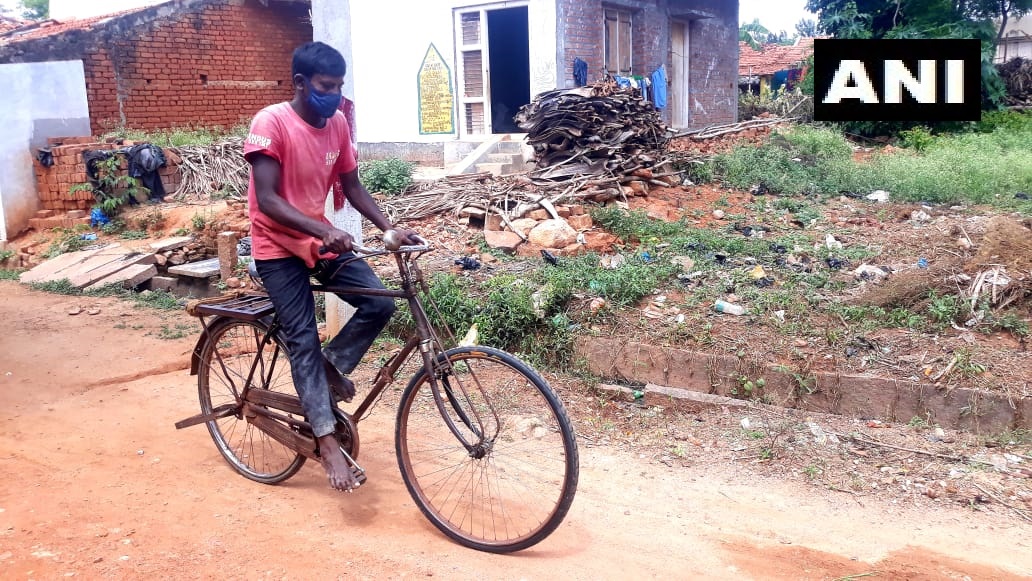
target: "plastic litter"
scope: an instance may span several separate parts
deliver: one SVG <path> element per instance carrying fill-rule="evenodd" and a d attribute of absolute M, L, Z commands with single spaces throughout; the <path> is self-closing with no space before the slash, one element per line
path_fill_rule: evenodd
<path fill-rule="evenodd" d="M 745 315 L 746 310 L 743 306 L 721 300 L 719 300 L 714 303 L 714 310 L 718 312 L 735 315 Z"/>
<path fill-rule="evenodd" d="M 94 241 L 98 239 L 98 235 L 95 233 L 87 233 L 82 235 L 81 234 L 80 239 L 88 241 Z"/>
<path fill-rule="evenodd" d="M 476 270 L 481 267 L 481 263 L 475 258 L 471 256 L 460 258 L 455 260 L 455 264 L 461 266 L 463 270 Z"/>
<path fill-rule="evenodd" d="M 866 196 L 866 199 L 880 203 L 887 203 L 890 197 L 889 192 L 882 190 L 877 190 Z"/>
<path fill-rule="evenodd" d="M 917 266 L 922 269 L 926 269 L 929 267 L 929 263 L 927 259 L 923 257 L 921 257 L 917 262 Z"/>
<path fill-rule="evenodd" d="M 91 228 L 97 228 L 108 224 L 110 220 L 101 208 L 92 208 L 90 215 L 90 224 Z"/>

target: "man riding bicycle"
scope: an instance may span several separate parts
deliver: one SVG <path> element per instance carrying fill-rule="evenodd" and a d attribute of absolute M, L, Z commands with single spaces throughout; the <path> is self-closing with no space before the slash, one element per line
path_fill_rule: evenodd
<path fill-rule="evenodd" d="M 381 281 L 363 260 L 342 264 L 353 256 L 351 235 L 333 226 L 323 215 L 327 196 L 338 179 L 350 205 L 382 231 L 395 229 L 358 179 L 357 163 L 347 120 L 338 110 L 347 63 L 338 51 L 323 43 L 310 42 L 294 50 L 291 74 L 295 92 L 293 100 L 266 107 L 254 117 L 243 151 L 252 168 L 248 196 L 253 255 L 257 271 L 282 322 L 282 336 L 289 351 L 293 382 L 319 445 L 320 458 L 333 489 L 350 491 L 357 485 L 347 461 L 336 442 L 331 390 L 341 399 L 349 402 L 356 392 L 353 383 L 345 376 L 353 371 L 396 309 L 393 298 L 355 295 L 340 296 L 357 310 L 342 330 L 321 351 L 309 278 L 314 275 L 324 285 L 384 288 Z M 415 231 L 398 228 L 402 244 L 418 244 Z"/>

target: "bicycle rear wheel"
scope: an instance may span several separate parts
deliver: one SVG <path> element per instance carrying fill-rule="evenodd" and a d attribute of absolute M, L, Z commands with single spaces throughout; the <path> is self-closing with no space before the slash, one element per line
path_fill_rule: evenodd
<path fill-rule="evenodd" d="M 396 425 L 396 450 L 404 483 L 426 517 L 444 533 L 466 547 L 497 553 L 519 551 L 538 543 L 556 529 L 572 505 L 579 474 L 579 461 L 574 432 L 565 410 L 546 381 L 522 361 L 507 353 L 487 347 L 461 347 L 444 352 L 451 368 L 441 374 L 440 385 L 443 406 L 450 419 L 468 441 L 484 443 L 467 448 L 449 428 L 434 399 L 432 388 L 425 370 L 415 373 L 402 396 Z"/>
<path fill-rule="evenodd" d="M 202 413 L 209 413 L 220 405 L 241 403 L 240 397 L 253 365 L 252 389 L 265 389 L 295 395 L 287 352 L 275 338 L 262 347 L 261 343 L 269 327 L 261 322 L 249 322 L 232 319 L 224 319 L 209 326 L 209 338 L 202 352 L 198 378 L 199 397 Z M 235 470 L 247 478 L 266 484 L 276 484 L 293 476 L 304 464 L 306 457 L 270 437 L 238 414 L 207 422 L 207 427 L 220 453 Z"/>

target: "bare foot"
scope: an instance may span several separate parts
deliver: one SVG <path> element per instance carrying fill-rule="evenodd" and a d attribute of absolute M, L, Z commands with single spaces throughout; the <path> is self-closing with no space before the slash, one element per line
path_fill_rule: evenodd
<path fill-rule="evenodd" d="M 327 473 L 330 486 L 337 490 L 351 492 L 359 486 L 351 471 L 350 466 L 340 449 L 335 437 L 332 433 L 318 438 L 320 456 L 320 460 Z"/>
<path fill-rule="evenodd" d="M 338 371 L 330 361 L 324 358 L 324 366 L 331 392 L 338 401 L 351 402 L 355 394 L 355 387 L 353 382 Z"/>

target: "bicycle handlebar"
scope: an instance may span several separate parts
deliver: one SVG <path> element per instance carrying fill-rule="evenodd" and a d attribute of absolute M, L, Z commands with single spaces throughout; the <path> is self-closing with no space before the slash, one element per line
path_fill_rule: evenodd
<path fill-rule="evenodd" d="M 431 244 L 425 239 L 420 236 L 414 237 L 421 243 L 417 245 L 400 245 L 401 241 L 394 230 L 388 230 L 384 235 L 384 248 L 374 248 L 356 244 L 352 244 L 352 250 L 357 254 L 369 255 L 387 253 L 406 253 L 425 252 L 431 250 Z M 330 252 L 326 246 L 320 246 L 319 253 L 324 254 Z"/>

